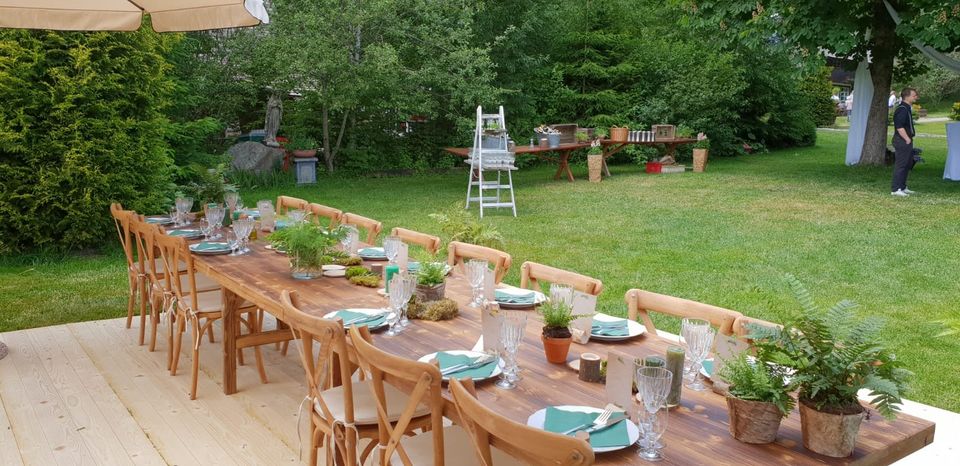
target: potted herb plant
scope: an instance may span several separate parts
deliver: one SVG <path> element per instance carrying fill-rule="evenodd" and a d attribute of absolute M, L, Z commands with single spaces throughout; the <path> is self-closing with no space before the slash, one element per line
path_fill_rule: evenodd
<path fill-rule="evenodd" d="M 857 306 L 849 301 L 841 301 L 824 312 L 817 307 L 807 289 L 791 274 L 786 278 L 801 307 L 801 313 L 782 329 L 753 327 L 748 337 L 753 339 L 760 359 L 791 367 L 794 371 L 790 387 L 797 389 L 804 447 L 821 454 L 833 457 L 846 457 L 853 453 L 860 425 L 865 415 L 865 410 L 858 400 L 858 391 L 865 389 L 870 391 L 871 401 L 878 412 L 886 418 L 893 418 L 901 403 L 901 394 L 911 373 L 902 367 L 895 355 L 888 351 L 880 340 L 881 321 L 873 316 L 859 321 L 851 311 Z"/>
<path fill-rule="evenodd" d="M 704 172 L 708 158 L 710 145 L 710 141 L 704 133 L 698 133 L 697 140 L 693 147 L 693 172 Z"/>
<path fill-rule="evenodd" d="M 543 342 L 546 359 L 551 363 L 560 364 L 565 363 L 572 340 L 572 336 L 569 327 L 572 322 L 581 316 L 573 314 L 571 306 L 565 302 L 560 300 L 555 301 L 551 300 L 541 305 L 538 311 L 541 315 L 544 324 L 541 337 Z"/>
<path fill-rule="evenodd" d="M 446 264 L 442 262 L 431 262 L 421 262 L 417 274 L 417 283 L 415 292 L 421 302 L 439 301 L 445 297 Z"/>
<path fill-rule="evenodd" d="M 737 357 L 726 361 L 717 373 L 720 378 L 730 384 L 726 399 L 729 415 L 729 429 L 732 436 L 741 442 L 755 444 L 764 444 L 773 442 L 776 438 L 781 420 L 792 411 L 795 401 L 789 394 L 789 387 L 785 382 L 786 369 L 781 366 L 768 364 L 764 361 L 752 359 L 742 353 Z"/>
<path fill-rule="evenodd" d="M 286 252 L 290 259 L 292 278 L 303 280 L 315 278 L 321 275 L 322 267 L 340 241 L 343 234 L 340 230 L 331 231 L 311 222 L 300 222 L 276 231 L 270 235 L 269 239 L 275 249 Z"/>
<path fill-rule="evenodd" d="M 284 147 L 293 153 L 295 157 L 309 158 L 316 156 L 318 147 L 316 140 L 302 133 L 294 133 Z"/>

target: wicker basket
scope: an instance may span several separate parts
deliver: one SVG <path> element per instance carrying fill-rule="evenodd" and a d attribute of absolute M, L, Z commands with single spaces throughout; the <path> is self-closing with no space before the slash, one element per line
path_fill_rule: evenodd
<path fill-rule="evenodd" d="M 589 181 L 592 182 L 600 182 L 602 173 L 603 158 L 602 154 L 592 154 L 587 157 L 588 161 Z"/>
<path fill-rule="evenodd" d="M 628 137 L 629 128 L 625 127 L 610 127 L 610 140 L 616 142 L 626 142 Z"/>

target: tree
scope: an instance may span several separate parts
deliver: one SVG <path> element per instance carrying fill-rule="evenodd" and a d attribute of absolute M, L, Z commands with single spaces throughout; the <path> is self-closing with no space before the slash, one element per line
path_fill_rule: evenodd
<path fill-rule="evenodd" d="M 860 61 L 870 54 L 870 68 L 875 92 L 871 101 L 863 151 L 860 164 L 884 164 L 887 128 L 887 90 L 891 88 L 896 63 L 904 75 L 917 73 L 917 58 L 909 42 L 918 40 L 939 50 L 948 52 L 960 47 L 960 4 L 940 0 L 908 0 L 890 1 L 900 14 L 903 22 L 898 26 L 893 22 L 882 0 L 773 0 L 766 2 L 751 0 L 717 0 L 713 1 L 673 0 L 686 7 L 690 20 L 711 33 L 724 33 L 732 47 L 740 43 L 766 43 L 772 41 L 783 41 L 795 47 L 803 54 L 826 52 Z"/>

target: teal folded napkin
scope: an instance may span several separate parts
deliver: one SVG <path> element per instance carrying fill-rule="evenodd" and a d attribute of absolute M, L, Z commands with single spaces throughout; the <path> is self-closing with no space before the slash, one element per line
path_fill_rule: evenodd
<path fill-rule="evenodd" d="M 363 257 L 386 257 L 386 255 L 383 249 L 384 248 L 370 247 L 359 249 L 358 254 Z"/>
<path fill-rule="evenodd" d="M 383 324 L 386 318 L 386 315 L 382 313 L 378 315 L 373 315 L 357 312 L 345 310 L 340 310 L 335 313 L 335 317 L 341 318 L 345 325 L 356 325 L 360 327 L 366 326 L 372 328 L 377 327 Z M 358 321 L 351 324 L 347 324 L 347 323 L 361 318 L 369 318 L 372 320 Z"/>
<path fill-rule="evenodd" d="M 166 217 L 147 217 L 145 222 L 152 224 L 159 224 L 168 223 L 171 221 L 170 218 Z"/>
<path fill-rule="evenodd" d="M 453 373 L 445 376 L 449 378 L 463 379 L 469 377 L 475 379 L 482 379 L 490 377 L 497 366 L 498 360 L 499 359 L 495 358 L 488 363 L 482 366 Z M 465 355 L 458 355 L 445 352 L 438 352 L 436 356 L 441 370 L 461 364 L 470 364 L 479 358 Z"/>
<path fill-rule="evenodd" d="M 192 229 L 181 229 L 179 230 L 172 230 L 167 232 L 168 236 L 181 237 L 179 236 L 188 237 L 198 236 L 201 234 L 200 230 Z"/>
<path fill-rule="evenodd" d="M 525 293 L 521 291 L 519 292 L 510 292 L 498 289 L 499 290 L 495 290 L 495 298 L 497 302 L 512 304 L 534 304 L 536 296 L 534 292 L 530 291 Z"/>
<path fill-rule="evenodd" d="M 552 407 L 547 407 L 544 422 L 544 430 L 556 433 L 561 433 L 580 425 L 592 423 L 601 413 L 586 413 L 563 410 Z M 629 445 L 630 441 L 626 425 L 626 419 L 608 428 L 590 434 L 589 442 L 592 448 L 616 447 Z"/>
<path fill-rule="evenodd" d="M 198 251 L 214 251 L 229 250 L 230 248 L 228 244 L 220 242 L 202 242 L 190 246 L 191 250 Z"/>
<path fill-rule="evenodd" d="M 277 219 L 276 218 L 274 226 L 274 229 L 277 230 L 283 229 L 290 225 L 291 224 L 287 220 Z"/>
<path fill-rule="evenodd" d="M 629 330 L 627 320 L 621 319 L 614 321 L 601 321 L 593 318 L 591 333 L 596 335 L 609 336 L 629 336 Z"/>
<path fill-rule="evenodd" d="M 712 359 L 707 359 L 702 362 L 702 367 L 704 371 L 705 372 L 711 377 L 713 376 L 714 368 L 714 360 Z"/>

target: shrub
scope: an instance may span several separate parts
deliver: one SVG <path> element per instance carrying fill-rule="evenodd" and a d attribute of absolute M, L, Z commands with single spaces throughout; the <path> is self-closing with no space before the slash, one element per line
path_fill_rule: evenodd
<path fill-rule="evenodd" d="M 958 102 L 954 103 L 950 117 L 953 120 L 960 121 L 960 102 Z"/>

